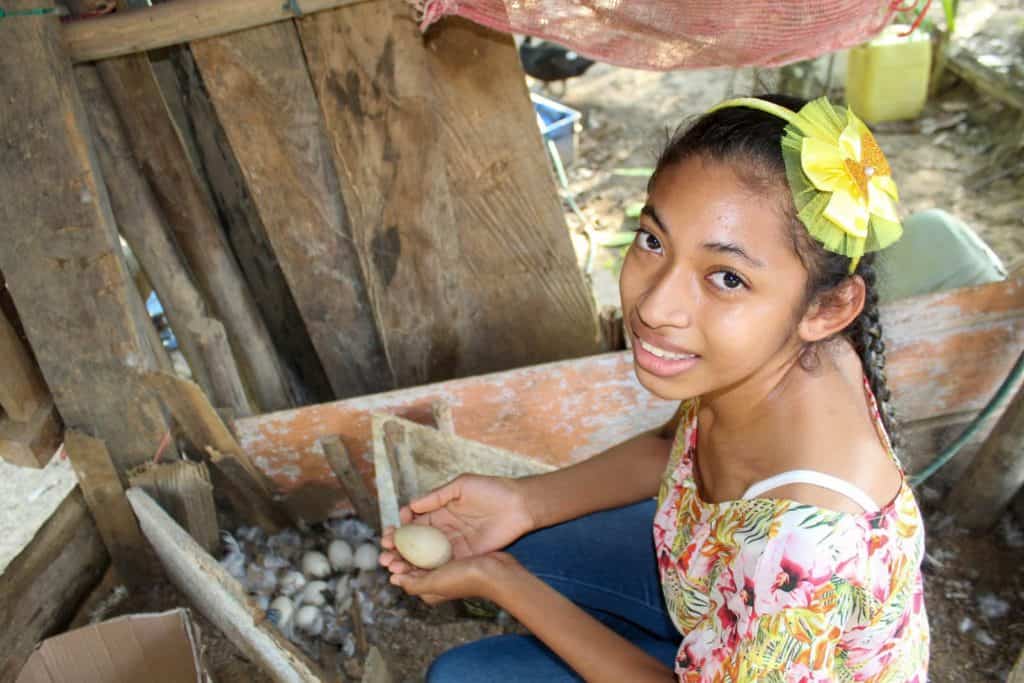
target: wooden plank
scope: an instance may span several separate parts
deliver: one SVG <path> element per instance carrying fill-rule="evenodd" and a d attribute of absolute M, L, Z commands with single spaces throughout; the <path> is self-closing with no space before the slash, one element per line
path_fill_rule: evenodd
<path fill-rule="evenodd" d="M 1016 661 L 1016 662 L 1007 679 L 1007 683 L 1024 683 L 1024 648 L 1022 648 L 1021 652 Z"/>
<path fill-rule="evenodd" d="M 0 264 L 30 342 L 61 415 L 67 424 L 87 426 L 106 441 L 118 468 L 127 468 L 151 456 L 167 428 L 158 404 L 139 387 L 128 370 L 156 368 L 156 355 L 147 338 L 148 321 L 124 262 L 104 184 L 98 175 L 86 120 L 69 62 L 60 49 L 56 16 L 30 16 L 0 22 L 0 92 L 4 93 L 5 126 L 0 134 L 0 180 L 7 197 L 0 205 L 0 224 L 4 225 L 4 248 L 0 250 Z M 4 6 L 13 11 L 41 7 L 39 2 L 19 0 Z"/>
<path fill-rule="evenodd" d="M 463 344 L 456 331 L 460 319 L 458 283 L 459 238 L 453 233 L 455 227 L 431 76 L 424 61 L 426 53 L 412 14 L 403 0 L 385 0 L 312 15 L 297 22 L 308 66 L 324 117 L 354 241 L 364 260 L 367 288 L 394 381 L 377 389 L 415 385 L 456 375 L 457 355 Z"/>
<path fill-rule="evenodd" d="M 100 78 L 95 64 L 77 66 L 75 74 L 90 116 L 101 170 L 105 179 L 112 188 L 111 202 L 119 230 L 128 242 L 156 291 L 188 363 L 194 379 L 210 394 L 219 398 L 211 383 L 210 374 L 214 367 L 219 373 L 238 375 L 238 367 L 231 353 L 216 355 L 201 347 L 189 329 L 192 324 L 202 325 L 208 318 L 208 307 L 170 236 L 170 228 L 151 188 L 135 160 L 115 107 Z"/>
<path fill-rule="evenodd" d="M 126 499 L 121 481 L 103 441 L 73 429 L 66 432 L 64 448 L 74 468 L 81 490 L 114 565 L 123 579 L 136 586 L 145 585 L 155 576 L 155 568 L 147 561 L 147 545 L 140 532 L 136 520 Z"/>
<path fill-rule="evenodd" d="M 329 436 L 318 440 L 324 452 L 329 466 L 337 477 L 342 489 L 354 508 L 359 518 L 365 523 L 375 528 L 379 534 L 381 530 L 377 513 L 377 506 L 374 495 L 369 488 L 361 473 L 356 467 L 342 441 L 337 436 Z"/>
<path fill-rule="evenodd" d="M 38 408 L 28 422 L 18 422 L 5 417 L 0 417 L 0 459 L 24 466 L 44 466 L 58 449 L 63 439 L 63 425 L 51 399 L 47 398 L 45 402 Z"/>
<path fill-rule="evenodd" d="M 630 351 L 541 365 L 309 407 L 237 421 L 235 427 L 241 444 L 282 493 L 297 492 L 306 487 L 337 487 L 333 475 L 313 446 L 317 438 L 336 434 L 344 440 L 357 467 L 370 476 L 372 452 L 371 413 L 388 412 L 422 424 L 433 423 L 432 405 L 440 399 L 449 403 L 460 436 L 561 466 L 581 461 L 641 431 L 666 423 L 677 406 L 650 395 L 635 379 Z M 923 451 L 910 454 L 911 471 L 928 461 L 983 406 L 1002 381 L 1024 344 L 1024 282 L 1018 279 L 932 295 L 894 304 L 883 309 L 890 353 L 888 371 L 898 413 L 909 417 L 905 427 Z"/>
<path fill-rule="evenodd" d="M 394 385 L 364 283 L 363 268 L 345 209 L 319 109 L 294 24 L 285 22 L 191 44 L 191 50 L 246 182 L 250 194 L 336 397 L 370 394 Z"/>
<path fill-rule="evenodd" d="M 443 148 L 455 221 L 445 238 L 459 244 L 455 279 L 458 290 L 458 359 L 455 376 L 467 376 L 600 353 L 600 332 L 593 297 L 580 272 L 565 223 L 563 208 L 551 175 L 549 158 L 541 139 L 513 38 L 456 17 L 429 31 L 419 57 L 429 64 L 429 81 L 435 85 L 434 110 L 439 118 L 437 145 Z"/>
<path fill-rule="evenodd" d="M 1019 390 L 1011 401 L 965 473 L 955 485 L 947 500 L 946 509 L 968 528 L 978 531 L 987 531 L 995 525 L 1004 511 L 1024 484 L 1024 390 Z"/>
<path fill-rule="evenodd" d="M 155 62 L 154 66 L 170 108 L 174 112 L 183 136 L 204 174 L 233 251 L 255 300 L 286 366 L 298 405 L 331 400 L 335 397 L 305 327 L 304 322 L 281 270 L 263 223 L 247 189 L 247 185 L 189 49 L 178 49 L 166 60 Z"/>
<path fill-rule="evenodd" d="M 49 400 L 49 393 L 41 374 L 24 343 L 4 312 L 0 309 L 0 376 L 4 377 L 0 385 L 0 407 L 11 419 L 21 422 L 28 422 L 41 405 Z"/>
<path fill-rule="evenodd" d="M 74 62 L 94 61 L 227 34 L 275 22 L 285 21 L 296 16 L 289 3 L 278 0 L 248 0 L 242 4 L 235 0 L 177 0 L 172 4 L 158 4 L 150 8 L 117 12 L 106 17 L 68 23 L 63 28 L 62 37 L 67 53 Z M 297 5 L 303 15 L 367 1 L 363 0 L 300 0 Z"/>
<path fill-rule="evenodd" d="M 179 133 L 170 115 L 148 59 L 144 53 L 99 62 L 100 77 L 115 104 L 135 158 L 147 179 L 203 294 L 215 315 L 226 327 L 243 376 L 261 410 L 274 410 L 293 405 L 277 353 L 223 234 L 206 190 L 186 153 Z"/>
<path fill-rule="evenodd" d="M 367 285 L 398 387 L 597 352 L 596 316 L 573 253 L 512 42 L 441 26 L 427 48 L 401 0 L 395 0 L 322 13 L 296 22 L 332 145 L 354 236 L 366 263 Z"/>
<path fill-rule="evenodd" d="M 550 472 L 555 469 L 554 465 L 507 450 L 493 447 L 393 416 L 374 415 L 374 420 L 382 423 L 381 434 L 393 426 L 399 427 L 402 437 L 404 449 L 410 454 L 416 475 L 407 488 L 406 498 L 415 497 L 448 483 L 462 473 L 470 473 L 517 478 Z"/>
<path fill-rule="evenodd" d="M 218 552 L 220 545 L 219 528 L 209 468 L 203 463 L 182 460 L 172 463 L 150 464 L 130 474 L 130 485 L 142 489 L 176 520 L 201 547 L 211 554 Z"/>
<path fill-rule="evenodd" d="M 157 393 L 200 456 L 208 456 L 216 474 L 215 486 L 223 489 L 238 513 L 254 524 L 272 532 L 288 525 L 288 521 L 275 504 L 270 486 L 265 476 L 250 461 L 200 389 L 195 383 L 167 373 L 153 372 L 145 374 L 143 382 Z"/>
<path fill-rule="evenodd" d="M 3 616 L 4 627 L 0 631 L 0 683 L 14 683 L 21 669 L 38 642 L 60 631 L 74 616 L 79 604 L 100 580 L 109 564 L 109 556 L 80 491 L 76 489 L 65 499 L 39 532 L 0 577 L 0 612 Z"/>
<path fill-rule="evenodd" d="M 218 408 L 230 414 L 231 418 L 245 417 L 253 414 L 252 407 L 237 368 L 224 326 L 217 320 L 207 317 L 195 319 L 188 327 L 188 333 L 193 336 L 208 370 L 212 396 L 216 402 Z"/>
<path fill-rule="evenodd" d="M 248 657 L 257 663 L 275 681 L 291 683 L 318 683 L 318 669 L 285 640 L 265 618 L 261 611 L 247 600 L 243 588 L 141 489 L 130 488 L 127 496 L 139 520 L 141 528 L 160 559 L 171 581 L 190 601 L 193 606 L 216 626 Z"/>

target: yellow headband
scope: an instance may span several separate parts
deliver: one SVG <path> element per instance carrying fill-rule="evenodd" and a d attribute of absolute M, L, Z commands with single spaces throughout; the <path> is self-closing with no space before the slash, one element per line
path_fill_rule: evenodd
<path fill-rule="evenodd" d="M 781 146 L 787 175 L 799 218 L 810 234 L 828 250 L 851 258 L 850 273 L 854 272 L 863 254 L 883 249 L 898 240 L 903 232 L 896 210 L 898 193 L 885 157 L 867 126 L 848 109 L 834 108 L 825 96 L 807 104 L 798 113 L 759 98 L 738 98 L 728 100 L 712 108 L 709 112 L 729 107 L 749 107 L 780 117 L 787 122 Z"/>

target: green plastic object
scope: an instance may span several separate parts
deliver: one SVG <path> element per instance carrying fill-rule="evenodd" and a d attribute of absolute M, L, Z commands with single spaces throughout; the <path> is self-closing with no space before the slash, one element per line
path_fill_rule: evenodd
<path fill-rule="evenodd" d="M 924 108 L 927 98 L 932 56 L 932 46 L 929 36 L 923 31 L 915 31 L 907 36 L 899 35 L 910 29 L 904 25 L 891 25 L 874 41 L 853 48 L 849 54 L 846 84 L 846 99 L 853 112 L 870 124 L 916 118 Z"/>

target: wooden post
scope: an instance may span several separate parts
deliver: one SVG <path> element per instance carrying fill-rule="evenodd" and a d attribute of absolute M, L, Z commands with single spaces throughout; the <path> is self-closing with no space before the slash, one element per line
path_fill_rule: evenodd
<path fill-rule="evenodd" d="M 37 409 L 27 422 L 18 422 L 8 418 L 0 417 L 0 459 L 24 466 L 44 466 L 59 448 L 63 435 L 63 426 L 51 399 L 47 398 L 45 402 Z"/>
<path fill-rule="evenodd" d="M 318 105 L 295 28 L 291 22 L 284 22 L 193 43 L 190 48 L 208 93 L 244 177 L 248 190 L 336 397 L 346 397 L 376 392 L 394 385 L 368 297 L 362 265 L 344 204 Z"/>
<path fill-rule="evenodd" d="M 1024 483 L 1024 388 L 1020 388 L 960 480 L 954 485 L 947 502 L 948 510 L 961 523 L 968 528 L 981 531 L 992 527 Z"/>
<path fill-rule="evenodd" d="M 286 381 L 274 346 L 227 244 L 207 194 L 184 149 L 181 138 L 170 116 L 147 56 L 139 54 L 102 61 L 98 66 L 101 78 L 115 104 L 136 160 L 141 167 L 207 301 L 227 329 L 245 379 L 249 384 L 261 409 L 267 411 L 282 409 L 291 405 Z"/>
<path fill-rule="evenodd" d="M 137 385 L 131 370 L 156 368 L 156 355 L 148 342 L 142 305 L 125 266 L 104 184 L 98 175 L 86 120 L 68 59 L 62 54 L 56 15 L 10 17 L 0 22 L 0 88 L 4 94 L 4 125 L 0 133 L 0 186 L 5 187 L 5 199 L 0 204 L 0 225 L 4 225 L 4 246 L 0 251 L 0 265 L 41 369 L 64 421 L 71 426 L 86 426 L 106 442 L 118 468 L 123 470 L 150 457 L 167 428 L 158 403 Z M 8 11 L 39 8 L 40 2 L 18 0 L 4 4 Z"/>
<path fill-rule="evenodd" d="M 182 460 L 177 462 L 146 466 L 130 474 L 130 484 L 143 490 L 161 505 L 190 535 L 193 539 L 209 553 L 216 554 L 220 545 L 219 529 L 209 470 L 205 464 Z"/>
<path fill-rule="evenodd" d="M 3 379 L 0 383 L 0 406 L 10 419 L 20 422 L 27 422 L 43 404 L 49 402 L 49 392 L 35 363 L 13 326 L 8 320 L 4 312 L 0 309 L 0 375 Z"/>
<path fill-rule="evenodd" d="M 142 585 L 153 578 L 155 567 L 146 562 L 148 546 L 140 532 L 133 513 L 125 497 L 122 483 L 103 442 L 76 430 L 68 430 L 65 436 L 65 450 L 74 468 L 80 487 L 115 567 L 122 579 L 136 586 Z"/>
<path fill-rule="evenodd" d="M 232 419 L 249 416 L 254 413 L 238 372 L 224 326 L 217 320 L 210 318 L 197 318 L 188 326 L 188 334 L 194 337 L 202 357 L 207 361 L 207 369 L 212 391 L 211 395 L 219 407 L 230 412 Z"/>
<path fill-rule="evenodd" d="M 206 316 L 206 305 L 171 239 L 166 220 L 147 181 L 143 176 L 132 154 L 116 111 L 94 65 L 77 66 L 75 73 L 92 125 L 100 167 L 111 190 L 111 203 L 118 227 L 156 290 L 195 379 L 205 389 L 211 389 L 205 362 L 187 329 L 190 322 Z"/>
<path fill-rule="evenodd" d="M 271 489 L 265 477 L 249 460 L 196 383 L 166 373 L 150 372 L 142 379 L 161 399 L 200 455 L 207 455 L 217 475 L 215 485 L 224 490 L 239 514 L 250 522 L 272 533 L 288 525 L 288 521 L 274 501 Z"/>
<path fill-rule="evenodd" d="M 359 471 L 355 466 L 347 449 L 339 437 L 335 436 L 329 436 L 318 440 L 325 454 L 327 461 L 353 506 L 359 519 L 374 528 L 377 533 L 381 532 L 375 497 L 363 479 Z"/>

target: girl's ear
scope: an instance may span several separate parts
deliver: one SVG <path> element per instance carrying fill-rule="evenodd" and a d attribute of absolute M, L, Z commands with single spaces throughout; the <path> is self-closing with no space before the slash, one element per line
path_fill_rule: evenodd
<path fill-rule="evenodd" d="M 866 296 L 866 286 L 861 276 L 855 275 L 846 279 L 832 290 L 817 297 L 811 304 L 799 323 L 798 332 L 802 341 L 809 343 L 826 339 L 840 332 L 852 323 L 862 311 Z"/>

